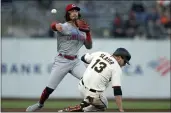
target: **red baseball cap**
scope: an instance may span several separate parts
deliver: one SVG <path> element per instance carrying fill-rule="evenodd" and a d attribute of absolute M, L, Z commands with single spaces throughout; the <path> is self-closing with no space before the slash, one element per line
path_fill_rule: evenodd
<path fill-rule="evenodd" d="M 79 11 L 80 11 L 80 8 L 74 4 L 68 4 L 66 7 L 66 11 L 71 11 L 69 10 L 75 9 Z"/>

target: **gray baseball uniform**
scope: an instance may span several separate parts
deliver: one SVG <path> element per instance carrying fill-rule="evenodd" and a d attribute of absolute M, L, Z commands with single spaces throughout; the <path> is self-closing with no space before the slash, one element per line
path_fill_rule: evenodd
<path fill-rule="evenodd" d="M 71 73 L 74 76 L 80 80 L 86 68 L 83 63 L 78 57 L 78 52 L 80 48 L 84 45 L 84 41 L 86 38 L 86 34 L 83 32 L 79 31 L 79 29 L 71 25 L 70 23 L 66 22 L 64 24 L 60 23 L 62 27 L 62 31 L 61 32 L 57 32 L 57 50 L 59 54 L 56 56 L 53 64 L 49 80 L 47 86 L 50 88 L 55 89 L 62 80 L 67 73 Z M 70 59 L 71 58 L 73 59 Z"/>

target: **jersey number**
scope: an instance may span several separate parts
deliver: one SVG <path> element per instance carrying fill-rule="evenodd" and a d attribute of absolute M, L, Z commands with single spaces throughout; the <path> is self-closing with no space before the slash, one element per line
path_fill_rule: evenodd
<path fill-rule="evenodd" d="M 103 70 L 104 69 L 106 68 L 107 64 L 103 62 L 100 62 L 100 58 L 99 60 L 98 58 L 91 68 L 93 69 L 93 67 L 95 71 L 99 73 L 101 73 Z M 96 66 L 96 64 L 99 64 L 101 66 Z"/>

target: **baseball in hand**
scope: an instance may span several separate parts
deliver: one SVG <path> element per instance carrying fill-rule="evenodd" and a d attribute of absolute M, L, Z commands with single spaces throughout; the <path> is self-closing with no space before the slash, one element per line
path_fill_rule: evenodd
<path fill-rule="evenodd" d="M 51 12 L 51 13 L 55 14 L 53 13 L 57 13 L 57 10 L 56 9 L 52 9 Z"/>

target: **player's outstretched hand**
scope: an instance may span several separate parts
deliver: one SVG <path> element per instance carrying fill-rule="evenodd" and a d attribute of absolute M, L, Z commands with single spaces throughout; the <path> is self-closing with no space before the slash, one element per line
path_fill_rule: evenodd
<path fill-rule="evenodd" d="M 77 21 L 76 19 L 76 24 L 80 31 L 87 32 L 85 33 L 90 32 L 90 28 L 86 21 L 83 19 L 78 19 Z"/>

